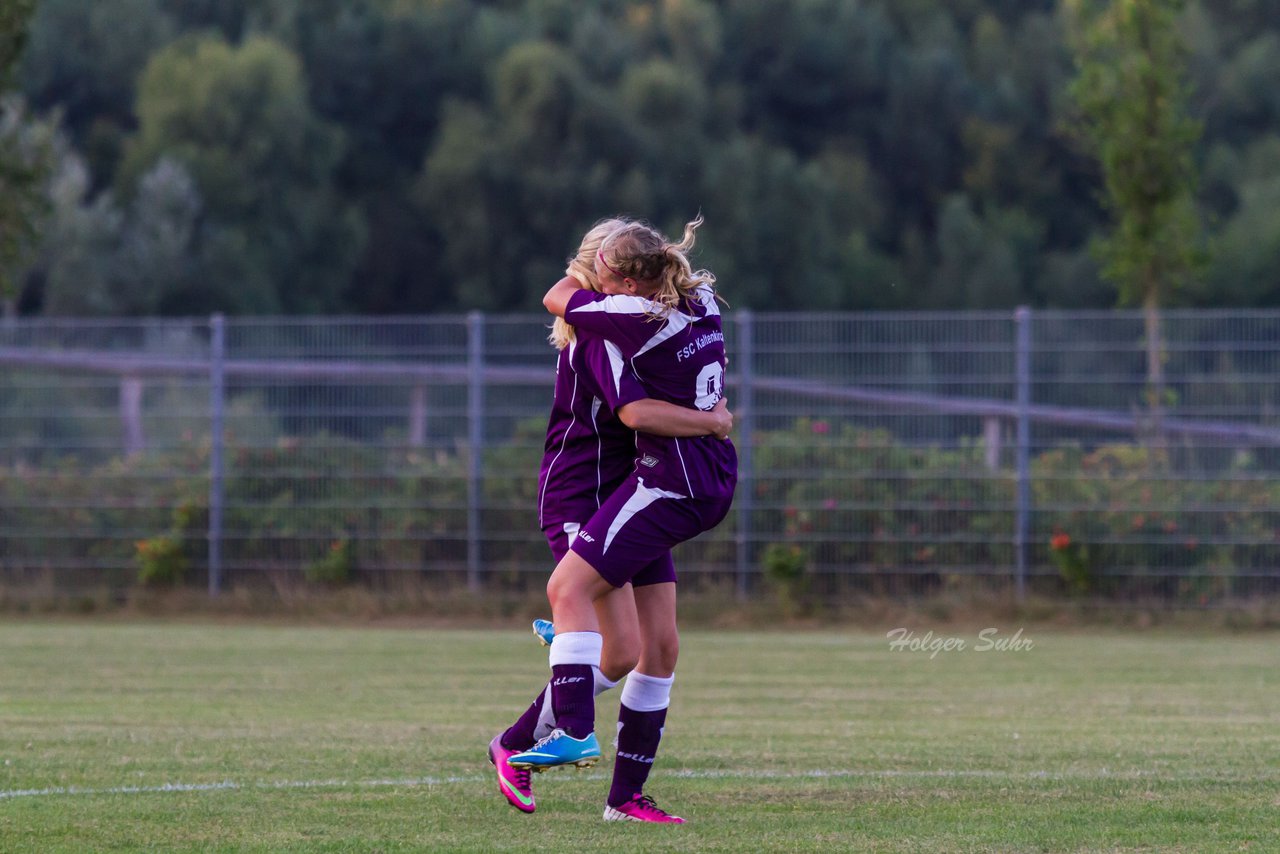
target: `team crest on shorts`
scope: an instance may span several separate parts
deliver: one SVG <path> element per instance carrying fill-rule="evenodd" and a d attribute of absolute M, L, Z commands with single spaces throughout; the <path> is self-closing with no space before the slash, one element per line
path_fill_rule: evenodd
<path fill-rule="evenodd" d="M 646 453 L 640 460 L 640 464 L 650 468 L 652 468 L 659 464 L 660 460 Z"/>

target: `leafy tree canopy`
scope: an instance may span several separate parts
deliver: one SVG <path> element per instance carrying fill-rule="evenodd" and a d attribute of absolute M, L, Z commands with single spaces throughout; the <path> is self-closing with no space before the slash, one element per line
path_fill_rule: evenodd
<path fill-rule="evenodd" d="M 39 0 L 10 0 L 0 22 L 30 21 L 28 48 L 10 82 L 28 102 L 23 127 L 62 128 L 83 177 L 55 201 L 47 175 L 60 154 L 27 159 L 38 204 L 24 208 L 25 250 L 6 255 L 16 303 L 28 311 L 160 312 L 406 312 L 531 309 L 590 223 L 620 212 L 642 217 L 673 234 L 700 210 L 706 218 L 694 262 L 715 270 L 732 305 L 762 309 L 1101 307 L 1142 302 L 1132 270 L 1157 270 L 1162 296 L 1193 304 L 1280 305 L 1273 281 L 1271 142 L 1280 137 L 1280 0 L 962 0 L 313 0 Z M 1147 67 L 1129 61 L 1126 22 L 1139 7 L 1161 12 Z M 1181 111 L 1144 114 L 1129 93 L 1145 79 Z M 1122 218 L 1123 197 L 1160 212 L 1162 225 Z M 1201 272 L 1182 251 L 1202 248 L 1198 228 L 1217 249 Z M 68 265 L 85 258 L 79 294 Z M 1117 241 L 1098 258 L 1088 248 L 1109 236 Z"/>

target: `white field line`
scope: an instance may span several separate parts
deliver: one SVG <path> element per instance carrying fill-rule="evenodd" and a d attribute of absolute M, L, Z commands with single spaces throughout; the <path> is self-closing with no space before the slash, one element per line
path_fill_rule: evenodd
<path fill-rule="evenodd" d="M 1183 775 L 1170 776 L 1156 772 L 1136 771 L 1111 772 L 1104 770 L 1096 772 L 1005 772 L 990 770 L 944 770 L 922 771 L 872 770 L 835 770 L 787 771 L 712 769 L 673 769 L 660 772 L 664 776 L 699 780 L 722 779 L 767 780 L 842 779 L 882 780 L 939 779 L 989 779 L 1061 781 L 1138 780 L 1192 782 L 1268 782 L 1280 780 L 1280 775 L 1238 776 L 1209 773 L 1191 776 Z M 277 781 L 192 783 L 169 783 L 151 786 L 89 787 L 52 787 L 36 789 L 0 790 L 0 800 L 64 796 L 91 796 L 194 792 L 295 790 L 301 789 L 405 788 L 489 782 L 492 774 L 448 776 L 430 776 L 398 779 Z M 607 775 L 597 772 L 575 774 L 572 779 L 594 781 L 609 779 Z"/>

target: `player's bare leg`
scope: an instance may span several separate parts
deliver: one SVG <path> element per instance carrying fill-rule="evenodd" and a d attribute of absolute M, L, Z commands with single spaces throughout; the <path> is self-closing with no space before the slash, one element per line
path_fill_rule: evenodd
<path fill-rule="evenodd" d="M 594 672 L 601 665 L 603 641 L 597 603 L 616 589 L 577 553 L 570 551 L 558 564 L 548 583 L 548 594 L 557 631 L 549 657 L 552 668 L 551 695 L 556 728 L 531 749 L 507 758 L 511 767 L 539 771 L 570 764 L 585 768 L 599 760 L 600 750 L 594 731 Z"/>
<path fill-rule="evenodd" d="M 604 819 L 664 823 L 683 823 L 683 819 L 661 809 L 643 790 L 654 763 L 665 724 L 679 647 L 676 619 L 676 583 L 662 583 L 636 588 L 635 596 L 642 640 L 640 660 L 635 671 L 629 676 L 621 698 L 618 723 L 618 746 L 613 777 L 604 814 Z"/>

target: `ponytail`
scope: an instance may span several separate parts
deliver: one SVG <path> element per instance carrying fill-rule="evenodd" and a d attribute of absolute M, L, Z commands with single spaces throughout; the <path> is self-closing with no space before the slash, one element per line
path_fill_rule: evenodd
<path fill-rule="evenodd" d="M 647 297 L 659 306 L 654 315 L 661 315 L 677 307 L 682 299 L 695 300 L 700 298 L 699 290 L 704 289 L 715 296 L 715 275 L 705 269 L 693 270 L 686 255 L 694 247 L 696 230 L 704 223 L 700 213 L 693 221 L 686 223 L 680 243 L 670 243 L 656 230 L 642 223 L 629 223 L 616 230 L 605 239 L 600 251 L 617 272 L 640 281 L 653 283 L 657 289 Z"/>

